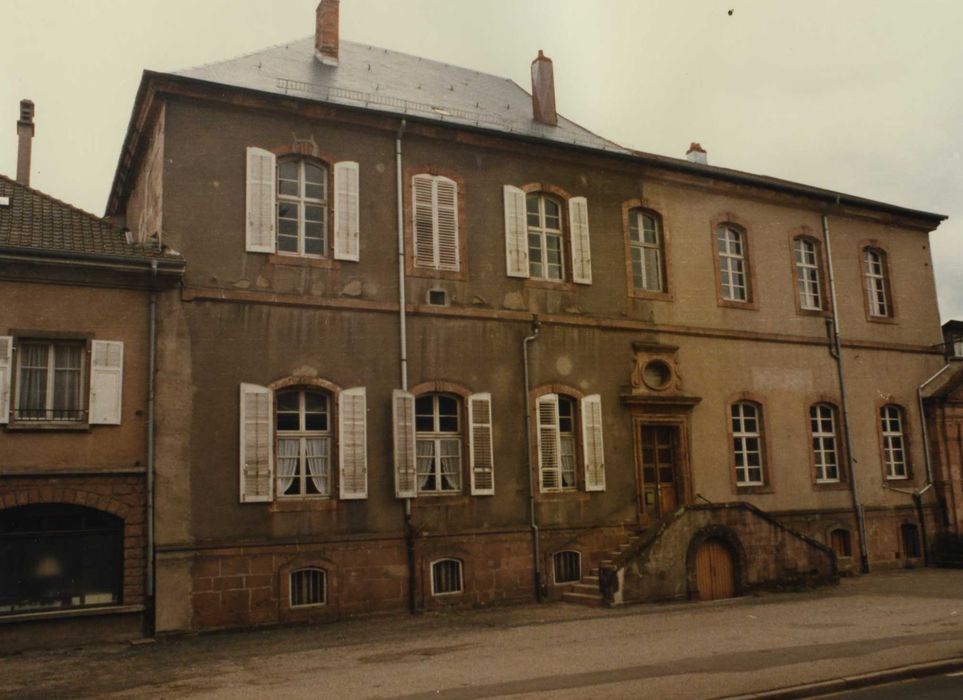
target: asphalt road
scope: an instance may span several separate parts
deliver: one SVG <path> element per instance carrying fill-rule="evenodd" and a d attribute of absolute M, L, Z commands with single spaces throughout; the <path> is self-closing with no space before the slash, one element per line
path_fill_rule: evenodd
<path fill-rule="evenodd" d="M 711 698 L 757 692 L 963 655 L 963 571 L 922 570 L 879 574 L 844 580 L 840 586 L 811 592 L 774 594 L 721 602 L 639 606 L 599 610 L 561 604 L 535 605 L 454 613 L 360 619 L 325 625 L 252 630 L 170 640 L 143 646 L 114 645 L 62 652 L 35 652 L 0 659 L 0 696 L 23 698 L 76 697 L 143 698 L 443 698 L 447 700 L 496 697 L 609 698 Z"/>
<path fill-rule="evenodd" d="M 963 672 L 948 674 L 943 674 L 926 678 L 912 680 L 881 686 L 875 686 L 855 691 L 825 696 L 834 700 L 958 700 L 963 697 Z"/>

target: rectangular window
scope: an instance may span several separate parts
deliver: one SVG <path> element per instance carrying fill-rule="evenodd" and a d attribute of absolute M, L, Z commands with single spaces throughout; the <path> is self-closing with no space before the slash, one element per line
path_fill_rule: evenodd
<path fill-rule="evenodd" d="M 629 214 L 629 237 L 633 282 L 633 287 L 638 290 L 657 292 L 666 292 L 663 271 L 663 244 L 660 223 L 656 217 L 639 210 L 631 210 Z"/>
<path fill-rule="evenodd" d="M 277 168 L 277 205 L 278 233 L 277 248 L 279 253 L 312 257 L 320 257 L 326 254 L 327 224 L 327 169 L 317 163 L 303 159 L 279 160 Z"/>
<path fill-rule="evenodd" d="M 881 430 L 882 434 L 885 471 L 887 479 L 902 479 L 908 477 L 908 472 L 905 453 L 905 440 L 902 425 L 902 410 L 896 406 L 890 405 L 880 408 Z"/>
<path fill-rule="evenodd" d="M 819 271 L 818 249 L 814 242 L 805 238 L 799 237 L 794 240 L 794 254 L 800 306 L 803 310 L 822 310 Z"/>
<path fill-rule="evenodd" d="M 716 233 L 719 264 L 720 283 L 722 298 L 727 301 L 748 302 L 748 286 L 746 274 L 746 260 L 744 246 L 744 237 L 742 232 L 728 225 L 723 225 L 718 228 Z"/>
<path fill-rule="evenodd" d="M 24 340 L 18 344 L 17 350 L 19 370 L 18 374 L 15 419 L 19 421 L 84 421 L 83 399 L 85 344 L 78 341 L 56 341 Z"/>
<path fill-rule="evenodd" d="M 276 392 L 275 400 L 277 445 L 277 492 L 280 497 L 329 496 L 331 492 L 330 479 L 330 460 L 331 441 L 329 401 L 327 394 L 317 391 L 295 389 Z"/>
<path fill-rule="evenodd" d="M 731 406 L 732 434 L 737 486 L 743 486 L 763 485 L 763 459 L 760 410 L 755 404 L 743 401 L 735 403 Z"/>
<path fill-rule="evenodd" d="M 811 407 L 810 411 L 812 443 L 817 483 L 834 483 L 840 481 L 837 447 L 835 408 L 827 404 L 818 404 Z"/>
<path fill-rule="evenodd" d="M 581 580 L 581 558 L 579 552 L 573 551 L 563 551 L 555 554 L 553 558 L 554 562 L 554 569 L 555 583 L 558 584 L 577 582 Z"/>
<path fill-rule="evenodd" d="M 460 411 L 460 402 L 456 397 L 442 394 L 427 394 L 417 397 L 415 404 L 416 447 L 418 491 L 422 493 L 443 493 L 462 492 L 462 449 Z"/>
<path fill-rule="evenodd" d="M 886 317 L 890 315 L 886 273 L 885 255 L 882 251 L 870 248 L 865 248 L 863 254 L 864 274 L 868 307 L 870 316 L 875 317 Z"/>

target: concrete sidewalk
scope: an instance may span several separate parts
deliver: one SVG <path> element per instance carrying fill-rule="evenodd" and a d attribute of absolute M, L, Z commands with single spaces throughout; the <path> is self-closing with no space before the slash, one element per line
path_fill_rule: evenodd
<path fill-rule="evenodd" d="M 98 696 L 124 698 L 196 697 L 465 698 L 510 697 L 596 698 L 609 697 L 708 698 L 745 694 L 963 656 L 963 570 L 921 570 L 878 574 L 844 580 L 840 586 L 811 592 L 769 595 L 709 603 L 654 605 L 598 610 L 559 604 L 347 621 L 322 626 L 263 629 L 162 641 L 152 645 L 96 647 L 66 652 L 35 652 L 0 659 L 0 695 L 22 698 Z"/>

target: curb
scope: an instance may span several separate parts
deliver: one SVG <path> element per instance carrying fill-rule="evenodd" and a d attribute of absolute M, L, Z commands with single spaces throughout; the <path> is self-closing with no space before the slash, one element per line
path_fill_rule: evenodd
<path fill-rule="evenodd" d="M 891 683 L 904 680 L 920 678 L 956 671 L 963 670 L 963 657 L 955 657 L 937 661 L 915 664 L 852 676 L 845 676 L 824 681 L 729 697 L 725 700 L 790 700 L 819 697 L 835 693 Z"/>

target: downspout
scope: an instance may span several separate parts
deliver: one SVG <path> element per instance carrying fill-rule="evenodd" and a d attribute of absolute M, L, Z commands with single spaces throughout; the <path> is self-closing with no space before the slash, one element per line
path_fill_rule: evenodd
<path fill-rule="evenodd" d="M 147 412 L 147 483 L 146 544 L 147 550 L 145 587 L 149 610 L 146 616 L 146 636 L 153 636 L 156 628 L 156 606 L 154 598 L 155 582 L 154 511 L 155 431 L 155 386 L 156 364 L 156 282 L 158 270 L 157 260 L 151 260 L 151 278 L 152 284 L 149 296 L 148 401 Z"/>
<path fill-rule="evenodd" d="M 406 300 L 406 284 L 404 226 L 402 155 L 402 141 L 407 125 L 406 120 L 402 119 L 396 136 L 395 145 L 397 208 L 398 275 L 399 281 L 398 295 L 399 301 L 400 376 L 402 391 L 407 391 L 408 386 L 407 367 Z M 404 504 L 404 532 L 408 572 L 408 601 L 410 613 L 416 614 L 416 582 L 415 535 L 411 517 L 411 498 L 406 498 Z"/>
<path fill-rule="evenodd" d="M 832 347 L 834 359 L 836 360 L 845 439 L 848 471 L 853 507 L 857 522 L 860 546 L 860 568 L 863 573 L 869 573 L 866 531 L 863 507 L 859 499 L 855 466 L 857 461 L 854 455 L 846 393 L 844 366 L 842 353 L 836 289 L 828 216 L 823 213 L 822 223 L 827 256 L 832 309 Z"/>
<path fill-rule="evenodd" d="M 529 501 L 530 525 L 533 542 L 533 565 L 536 600 L 542 602 L 542 596 L 539 529 L 537 523 L 535 500 L 536 486 L 534 464 L 532 458 L 532 425 L 528 352 L 528 345 L 538 337 L 539 333 L 540 322 L 536 315 L 532 322 L 532 334 L 523 339 L 523 362 L 525 391 L 524 395 L 525 409 L 525 429 L 527 441 L 529 481 Z"/>

